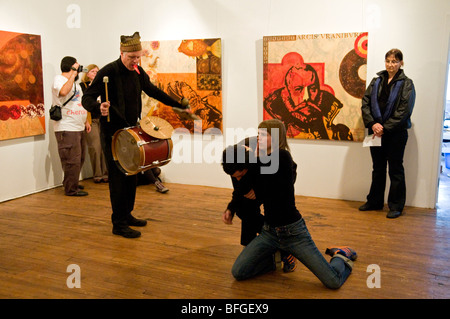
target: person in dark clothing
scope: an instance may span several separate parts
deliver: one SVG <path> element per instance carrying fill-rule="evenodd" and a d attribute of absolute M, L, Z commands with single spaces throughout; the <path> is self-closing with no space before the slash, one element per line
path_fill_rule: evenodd
<path fill-rule="evenodd" d="M 378 76 L 373 79 L 367 89 L 362 100 L 362 115 L 364 123 L 370 134 L 381 137 L 381 147 L 371 147 L 370 150 L 373 163 L 372 181 L 366 204 L 359 207 L 359 211 L 378 210 L 383 209 L 386 183 L 386 169 L 388 164 L 391 184 L 389 190 L 388 201 L 389 211 L 386 218 L 398 218 L 402 213 L 406 200 L 406 191 L 405 174 L 403 164 L 404 153 L 408 137 L 407 129 L 411 127 L 411 116 L 415 101 L 415 90 L 413 81 L 406 76 L 403 70 L 403 53 L 396 48 L 386 52 L 385 59 L 386 70 L 377 73 Z"/>
<path fill-rule="evenodd" d="M 253 174 L 249 173 L 245 165 L 250 161 L 251 156 L 256 164 L 257 137 L 253 136 L 245 139 L 234 146 L 235 153 L 238 157 L 241 150 L 245 158 L 242 162 L 227 166 L 228 171 L 226 173 L 230 175 L 232 181 L 233 187 L 232 199 L 229 203 L 223 215 L 222 219 L 225 224 L 231 224 L 235 214 L 241 219 L 241 245 L 246 246 L 260 233 L 264 224 L 264 216 L 261 211 L 262 200 L 257 199 L 253 189 L 254 179 Z M 280 252 L 279 259 L 282 263 L 283 272 L 293 272 L 296 268 L 295 258 L 290 254 L 281 250 Z M 296 177 L 296 163 L 293 172 Z"/>
<path fill-rule="evenodd" d="M 93 179 L 94 183 L 108 182 L 108 175 L 105 157 L 104 156 L 101 145 L 100 132 L 100 116 L 93 118 L 90 112 L 88 112 L 87 119 L 91 126 L 90 132 L 86 134 L 87 147 L 88 149 L 93 175 Z M 84 94 L 90 85 L 92 81 L 95 77 L 99 69 L 97 65 L 93 64 L 87 65 L 87 71 L 82 77 L 80 85 Z"/>
<path fill-rule="evenodd" d="M 169 106 L 184 109 L 188 107 L 181 105 L 151 83 L 149 77 L 143 69 L 137 65 L 142 54 L 142 48 L 139 33 L 135 32 L 133 36 L 121 36 L 120 55 L 119 59 L 108 64 L 98 71 L 97 75 L 83 97 L 83 105 L 94 117 L 100 115 L 102 147 L 107 161 L 110 196 L 112 211 L 113 234 L 119 235 L 128 238 L 136 238 L 142 234 L 128 226 L 145 226 L 148 221 L 136 218 L 130 213 L 133 211 L 136 193 L 137 175 L 127 176 L 119 169 L 114 160 L 111 146 L 114 133 L 119 130 L 127 127 L 136 126 L 142 110 L 141 91 L 145 92 L 149 96 Z M 104 78 L 108 78 L 108 100 L 107 102 Z M 96 102 L 99 95 L 102 103 Z"/>
<path fill-rule="evenodd" d="M 318 250 L 308 231 L 303 219 L 295 204 L 293 162 L 287 143 L 285 126 L 281 121 L 273 119 L 260 122 L 258 136 L 258 160 L 256 164 L 247 163 L 248 174 L 252 174 L 255 178 L 253 187 L 257 198 L 262 201 L 264 208 L 264 218 L 265 222 L 261 233 L 248 244 L 237 258 L 232 268 L 232 274 L 238 280 L 243 280 L 275 270 L 275 263 L 272 257 L 275 251 L 282 249 L 290 253 L 312 271 L 327 288 L 337 289 L 346 281 L 352 270 L 352 261 L 356 260 L 357 256 L 356 252 L 348 247 L 332 247 L 327 249 L 325 253 L 332 256 L 329 264 Z M 223 162 L 224 171 L 227 173 L 229 164 L 233 165 L 233 158 L 225 153 L 232 150 L 228 148 L 224 151 Z M 273 166 L 277 167 L 276 171 L 270 171 L 262 169 Z"/>
<path fill-rule="evenodd" d="M 245 168 L 244 164 L 236 163 L 236 165 L 231 168 L 232 172 L 229 173 L 232 181 L 233 187 L 232 199 L 227 206 L 227 209 L 224 211 L 222 219 L 225 224 L 232 224 L 233 217 L 236 215 L 242 220 L 241 225 L 241 245 L 246 246 L 262 229 L 264 216 L 261 213 L 260 206 L 262 205 L 261 201 L 256 199 L 252 187 L 252 182 L 250 174 L 246 174 L 248 170 Z M 247 138 L 235 145 L 236 152 L 240 147 L 243 154 L 248 159 L 250 149 L 255 150 L 257 141 L 256 136 L 255 137 Z"/>

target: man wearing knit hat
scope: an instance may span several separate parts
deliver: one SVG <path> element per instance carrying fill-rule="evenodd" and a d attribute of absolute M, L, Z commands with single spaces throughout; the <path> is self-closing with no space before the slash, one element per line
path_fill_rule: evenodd
<path fill-rule="evenodd" d="M 134 208 L 137 180 L 136 175 L 127 176 L 116 165 L 113 157 L 111 145 L 113 136 L 116 131 L 127 127 L 136 126 L 142 110 L 141 91 L 169 106 L 184 109 L 188 107 L 174 100 L 161 90 L 151 83 L 148 75 L 138 64 L 142 55 L 142 48 L 139 33 L 135 32 L 132 36 L 121 36 L 120 49 L 120 58 L 100 69 L 92 83 L 83 96 L 82 106 L 94 115 L 100 115 L 102 146 L 108 164 L 110 198 L 112 209 L 113 234 L 119 235 L 128 238 L 138 238 L 142 233 L 128 226 L 145 226 L 148 221 L 135 218 L 131 213 Z M 106 98 L 105 85 L 103 81 L 106 76 L 108 80 L 108 102 Z M 97 102 L 97 96 L 101 96 L 102 103 Z"/>
<path fill-rule="evenodd" d="M 139 61 L 142 54 L 142 48 L 140 39 L 139 32 L 135 32 L 132 36 L 126 36 L 122 35 L 121 38 L 120 49 L 121 55 L 121 59 L 124 65 L 127 69 L 131 71 L 135 70 L 135 66 Z"/>

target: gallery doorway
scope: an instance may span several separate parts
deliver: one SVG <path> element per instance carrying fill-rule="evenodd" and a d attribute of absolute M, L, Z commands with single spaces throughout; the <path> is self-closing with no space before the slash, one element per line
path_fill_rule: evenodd
<path fill-rule="evenodd" d="M 436 206 L 438 213 L 450 212 L 450 70 L 450 60 L 449 62 L 449 66 L 447 69 L 447 82 L 446 95 L 444 115 L 443 130 L 442 138 L 441 159 L 441 166 L 438 187 L 438 193 Z M 449 54 L 450 57 L 450 51 Z"/>

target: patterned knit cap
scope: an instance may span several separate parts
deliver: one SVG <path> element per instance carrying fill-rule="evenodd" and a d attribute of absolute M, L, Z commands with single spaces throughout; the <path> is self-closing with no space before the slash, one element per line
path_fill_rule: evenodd
<path fill-rule="evenodd" d="M 139 32 L 135 32 L 132 36 L 127 36 L 121 35 L 121 41 L 120 48 L 121 52 L 133 52 L 142 50 L 142 49 Z"/>

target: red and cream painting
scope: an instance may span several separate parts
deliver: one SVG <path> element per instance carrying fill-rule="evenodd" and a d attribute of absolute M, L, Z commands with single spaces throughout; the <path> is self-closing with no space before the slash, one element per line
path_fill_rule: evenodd
<path fill-rule="evenodd" d="M 39 35 L 26 34 L 4 31 L 0 31 L 0 140 L 4 140 L 22 137 L 45 134 L 45 116 L 43 86 L 41 46 L 41 39 Z"/>
<path fill-rule="evenodd" d="M 354 32 L 352 33 L 317 34 L 282 36 L 268 36 L 263 38 L 264 84 L 264 110 L 263 119 L 269 119 L 274 118 L 279 119 L 285 123 L 287 129 L 288 137 L 303 139 L 362 141 L 364 137 L 364 127 L 361 116 L 361 100 L 366 88 L 368 32 Z"/>
<path fill-rule="evenodd" d="M 144 55 L 141 59 L 141 65 L 150 77 L 150 81 L 179 102 L 182 98 L 187 98 L 192 110 L 201 120 L 201 127 L 196 127 L 195 130 L 203 132 L 208 129 L 214 128 L 222 131 L 222 91 L 221 42 L 221 38 L 208 39 L 175 40 L 169 41 L 142 41 Z M 185 128 L 194 133 L 194 121 L 181 120 L 171 108 L 143 94 L 143 111 L 142 116 L 150 115 L 160 117 L 168 121 L 175 128 Z"/>

